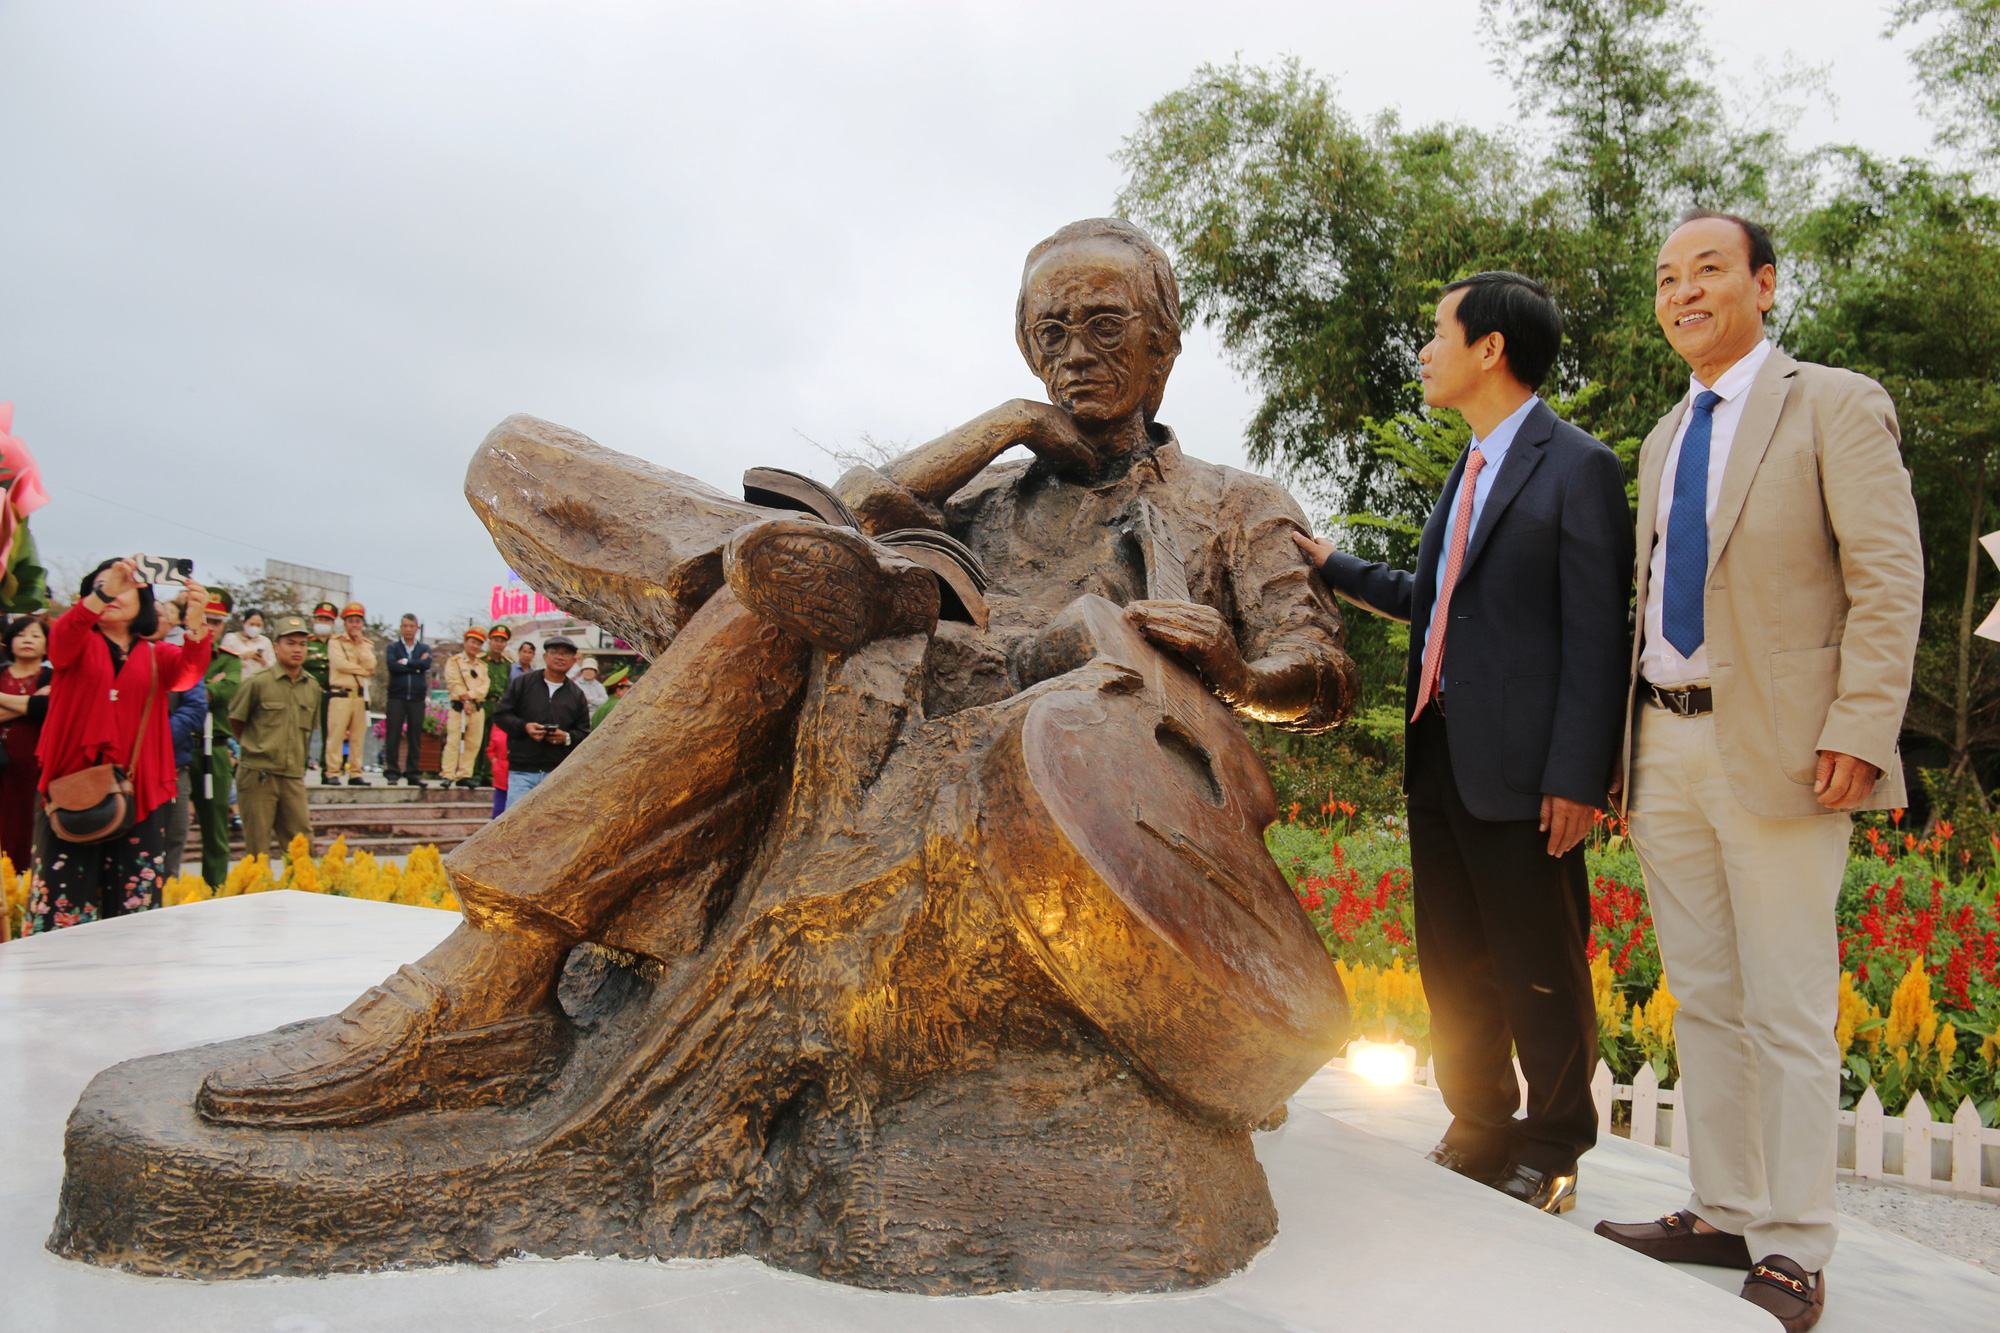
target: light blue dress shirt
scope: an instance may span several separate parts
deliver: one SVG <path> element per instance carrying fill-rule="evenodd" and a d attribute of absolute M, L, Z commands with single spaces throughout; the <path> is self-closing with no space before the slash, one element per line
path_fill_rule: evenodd
<path fill-rule="evenodd" d="M 1470 446 L 1484 454 L 1485 461 L 1474 483 L 1473 505 L 1468 540 L 1468 550 L 1471 535 L 1477 533 L 1484 505 L 1496 481 L 1507 453 L 1525 419 L 1541 401 L 1538 396 L 1532 396 L 1499 424 L 1486 440 L 1475 438 Z M 1437 567 L 1432 618 L 1432 625 L 1443 601 L 1444 584 L 1459 496 L 1455 496 L 1450 512 Z M 1431 628 L 1427 624 L 1424 639 L 1419 640 L 1419 652 Z"/>

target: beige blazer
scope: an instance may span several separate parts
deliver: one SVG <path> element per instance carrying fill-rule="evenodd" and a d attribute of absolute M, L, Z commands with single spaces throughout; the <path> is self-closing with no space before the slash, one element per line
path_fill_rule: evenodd
<path fill-rule="evenodd" d="M 1893 403 L 1881 385 L 1856 373 L 1793 360 L 1774 348 L 1753 383 L 1728 458 L 1711 528 L 1704 622 L 1722 767 L 1740 803 L 1756 815 L 1781 819 L 1828 813 L 1811 792 L 1819 749 L 1851 754 L 1884 770 L 1864 809 L 1902 808 L 1908 801 L 1897 742 L 1910 689 L 1922 611 L 1923 568 L 1917 517 Z M 1651 431 L 1640 451 L 1637 535 L 1638 632 L 1634 636 L 1631 672 L 1636 710 L 1639 655 L 1664 464 L 1689 398 L 1685 398 Z M 1629 791 L 1636 711 L 1629 711 L 1623 765 Z"/>

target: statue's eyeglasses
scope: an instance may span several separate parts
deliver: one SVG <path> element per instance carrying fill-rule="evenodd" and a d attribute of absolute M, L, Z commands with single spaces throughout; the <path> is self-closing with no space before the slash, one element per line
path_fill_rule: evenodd
<path fill-rule="evenodd" d="M 1079 325 L 1072 325 L 1053 318 L 1041 320 L 1030 326 L 1029 333 L 1034 344 L 1044 356 L 1060 357 L 1067 349 L 1072 337 L 1081 335 L 1089 346 L 1100 352 L 1110 352 L 1119 348 L 1126 339 L 1129 324 L 1139 316 L 1104 313 L 1092 317 Z"/>

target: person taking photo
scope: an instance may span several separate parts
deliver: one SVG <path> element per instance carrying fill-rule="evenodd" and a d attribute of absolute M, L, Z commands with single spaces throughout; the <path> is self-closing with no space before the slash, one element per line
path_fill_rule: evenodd
<path fill-rule="evenodd" d="M 176 767 L 168 720 L 167 695 L 199 683 L 212 651 L 205 614 L 180 645 L 149 641 L 159 625 L 153 586 L 138 581 L 139 557 L 103 562 L 82 579 L 78 600 L 50 628 L 49 660 L 53 669 L 49 709 L 40 740 L 41 794 L 49 802 L 53 783 L 104 765 L 119 765 L 130 784 L 131 827 L 97 841 L 68 841 L 58 835 L 59 810 L 50 812 L 38 857 L 42 868 L 29 903 L 32 934 L 159 907 L 167 812 L 176 795 Z M 208 591 L 191 577 L 185 580 L 189 606 L 206 609 Z"/>

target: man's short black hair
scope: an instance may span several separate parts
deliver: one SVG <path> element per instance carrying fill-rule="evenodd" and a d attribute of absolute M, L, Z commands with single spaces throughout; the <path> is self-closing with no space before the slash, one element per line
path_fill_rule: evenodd
<path fill-rule="evenodd" d="M 1748 244 L 1751 272 L 1753 276 L 1767 266 L 1775 268 L 1777 259 L 1775 245 L 1769 231 L 1760 224 L 1738 215 L 1700 208 L 1687 210 L 1680 218 L 1677 227 L 1699 220 L 1719 220 L 1733 224 L 1742 230 Z"/>
<path fill-rule="evenodd" d="M 413 613 L 405 613 L 401 616 L 400 620 L 405 622 L 420 623 L 419 618 Z"/>
<path fill-rule="evenodd" d="M 1562 319 L 1557 305 L 1541 285 L 1519 273 L 1489 270 L 1449 283 L 1439 297 L 1461 290 L 1465 292 L 1455 314 L 1465 332 L 1466 346 L 1496 331 L 1503 336 L 1503 351 L 1510 373 L 1530 389 L 1539 389 L 1557 358 L 1562 339 Z"/>

